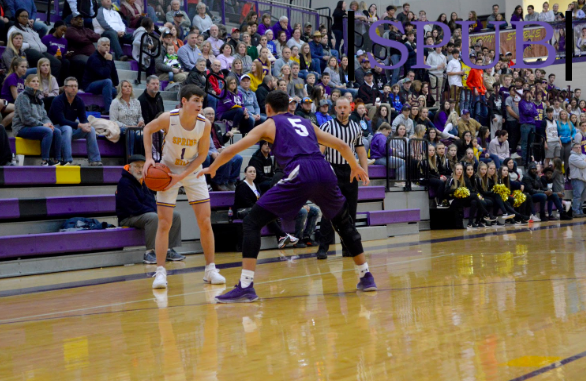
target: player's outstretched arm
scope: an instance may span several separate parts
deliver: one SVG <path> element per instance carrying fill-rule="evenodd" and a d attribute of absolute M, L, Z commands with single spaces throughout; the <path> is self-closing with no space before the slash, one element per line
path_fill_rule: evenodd
<path fill-rule="evenodd" d="M 351 182 L 355 178 L 367 185 L 369 181 L 368 175 L 364 169 L 359 166 L 349 146 L 345 144 L 342 140 L 319 129 L 317 126 L 313 125 L 316 136 L 319 144 L 323 145 L 336 150 L 344 157 L 349 164 L 352 170 L 350 180 Z"/>
<path fill-rule="evenodd" d="M 214 178 L 217 169 L 228 162 L 238 153 L 252 146 L 262 139 L 273 143 L 275 134 L 275 126 L 272 119 L 269 119 L 251 130 L 247 135 L 236 143 L 224 148 L 218 157 L 213 162 L 210 167 L 206 168 L 198 173 L 198 177 L 209 174 Z"/>
<path fill-rule="evenodd" d="M 167 131 L 169 123 L 169 113 L 164 113 L 146 125 L 143 129 L 143 142 L 145 149 L 145 157 L 146 159 L 143 170 L 143 176 L 146 176 L 148 169 L 151 165 L 154 165 L 154 161 L 152 157 L 152 149 L 148 148 L 152 146 L 152 134 L 161 130 Z"/>

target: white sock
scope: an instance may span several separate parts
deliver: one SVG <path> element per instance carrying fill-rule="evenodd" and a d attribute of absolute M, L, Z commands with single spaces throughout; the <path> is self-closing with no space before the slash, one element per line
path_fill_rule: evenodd
<path fill-rule="evenodd" d="M 359 272 L 359 278 L 365 277 L 364 276 L 369 270 L 367 262 L 363 263 L 365 264 L 360 265 L 356 265 L 356 267 Z"/>
<path fill-rule="evenodd" d="M 205 266 L 205 271 L 207 272 L 211 270 L 215 270 L 216 269 L 215 264 L 216 263 L 210 263 L 210 264 Z"/>
<path fill-rule="evenodd" d="M 244 270 L 243 268 L 240 280 L 241 286 L 243 288 L 245 288 L 251 285 L 254 279 L 254 271 L 248 270 Z"/>

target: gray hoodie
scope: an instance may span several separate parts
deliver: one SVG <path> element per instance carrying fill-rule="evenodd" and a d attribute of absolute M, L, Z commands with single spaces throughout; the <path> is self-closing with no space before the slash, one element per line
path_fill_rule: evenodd
<path fill-rule="evenodd" d="M 139 62 L 140 47 L 142 36 L 146 33 L 146 29 L 144 27 L 140 27 L 134 31 L 133 35 L 132 52 L 132 56 L 135 61 Z M 142 65 L 146 68 L 150 67 L 151 57 L 146 54 L 143 54 L 142 61 Z M 145 39 L 143 46 L 143 52 L 149 52 L 148 47 L 149 44 L 154 45 L 151 37 L 150 36 Z M 162 45 L 161 48 L 162 51 Z"/>
<path fill-rule="evenodd" d="M 22 128 L 43 126 L 43 124 L 52 122 L 47 115 L 43 102 L 39 97 L 40 95 L 40 91 L 34 91 L 31 87 L 26 87 L 24 91 L 18 95 L 15 101 L 15 114 L 12 123 L 12 129 L 15 136 L 19 134 L 18 133 Z"/>
<path fill-rule="evenodd" d="M 569 160 L 570 174 L 570 178 L 580 180 L 586 183 L 586 155 L 572 151 L 570 154 Z"/>

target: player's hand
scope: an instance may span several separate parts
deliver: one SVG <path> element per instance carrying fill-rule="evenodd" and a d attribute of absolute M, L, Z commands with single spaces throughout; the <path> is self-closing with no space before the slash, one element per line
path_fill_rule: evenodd
<path fill-rule="evenodd" d="M 213 179 L 216 175 L 216 171 L 215 170 L 211 170 L 211 167 L 207 167 L 209 168 L 205 168 L 198 172 L 197 177 L 198 178 L 205 175 L 210 175 Z"/>
<path fill-rule="evenodd" d="M 144 165 L 143 168 L 143 178 L 146 178 L 146 175 L 148 172 L 149 167 L 154 165 L 155 163 L 153 159 L 151 158 L 146 160 Z"/>
<path fill-rule="evenodd" d="M 170 184 L 163 190 L 165 191 L 169 190 L 171 188 L 184 178 L 184 176 L 177 174 L 170 173 L 171 180 Z"/>
<path fill-rule="evenodd" d="M 355 178 L 356 179 L 363 182 L 363 185 L 368 185 L 370 182 L 369 178 L 366 172 L 362 167 L 358 166 L 353 169 L 352 170 L 350 176 L 350 182 L 353 182 Z"/>

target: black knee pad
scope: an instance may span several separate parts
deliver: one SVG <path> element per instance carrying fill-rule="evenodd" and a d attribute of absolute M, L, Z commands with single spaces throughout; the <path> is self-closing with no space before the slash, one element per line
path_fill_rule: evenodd
<path fill-rule="evenodd" d="M 348 212 L 347 204 L 345 204 L 342 210 L 332 220 L 332 224 L 339 235 L 343 243 L 346 247 L 353 257 L 363 253 L 364 252 L 361 240 L 361 235 L 357 230 L 351 217 Z"/>
<path fill-rule="evenodd" d="M 249 213 L 243 220 L 242 226 L 243 230 L 243 237 L 242 250 L 243 258 L 257 258 L 261 245 L 261 231 L 264 226 L 277 217 L 261 207 L 254 205 Z"/>

